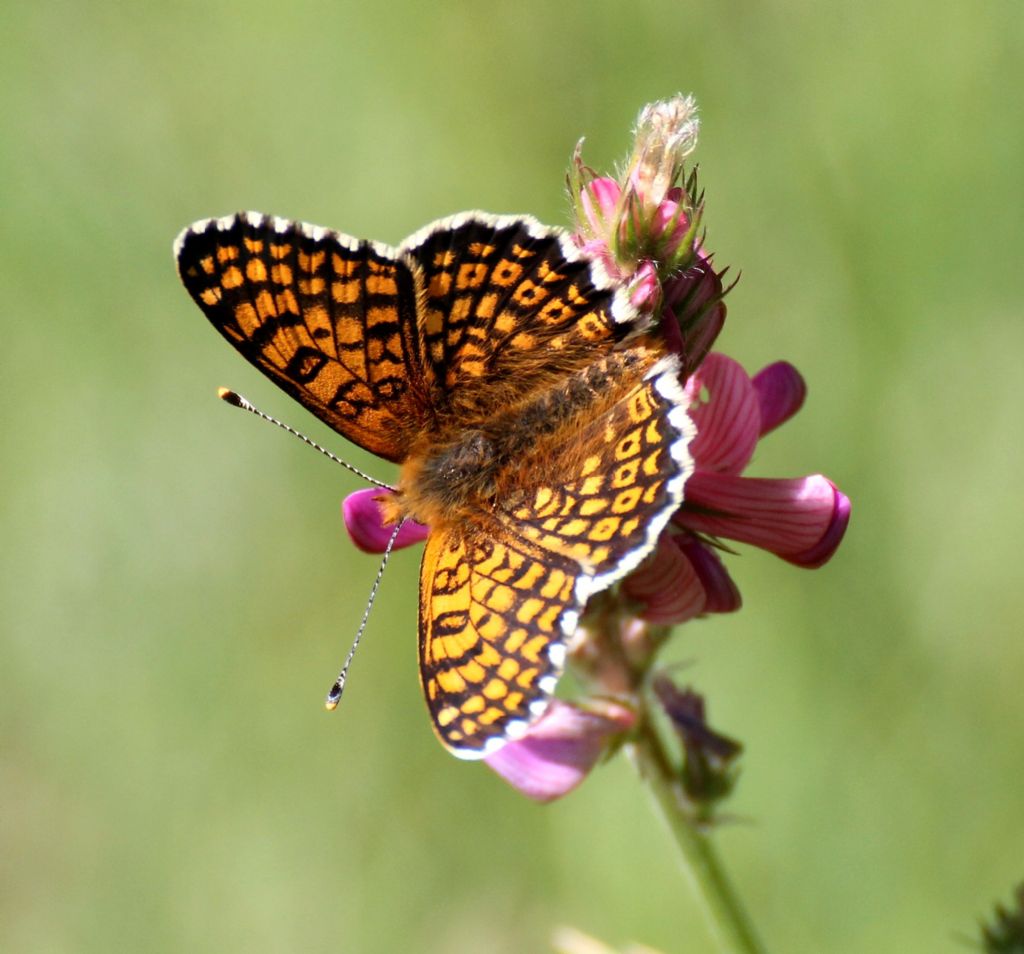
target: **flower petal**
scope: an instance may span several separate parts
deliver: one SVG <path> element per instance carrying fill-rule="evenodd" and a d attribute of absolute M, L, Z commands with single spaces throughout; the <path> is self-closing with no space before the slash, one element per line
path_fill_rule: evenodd
<path fill-rule="evenodd" d="M 663 289 L 666 319 L 677 323 L 684 343 L 682 376 L 684 380 L 701 364 L 724 325 L 726 308 L 722 298 L 725 293 L 722 282 L 726 270 L 716 273 L 709 256 L 698 247 L 694 264 L 666 282 Z"/>
<path fill-rule="evenodd" d="M 628 288 L 631 304 L 640 311 L 653 312 L 660 297 L 661 289 L 656 268 L 652 262 L 643 260 L 631 279 Z"/>
<path fill-rule="evenodd" d="M 662 256 L 666 259 L 674 258 L 678 253 L 682 242 L 690 228 L 691 222 L 684 205 L 679 201 L 683 196 L 683 190 L 676 188 L 669 191 L 668 195 L 655 209 L 650 227 L 653 238 L 658 238 Z"/>
<path fill-rule="evenodd" d="M 720 353 L 711 353 L 687 383 L 686 389 L 694 404 L 691 409 L 691 417 L 698 433 L 689 447 L 698 469 L 738 475 L 752 458 L 761 428 L 760 412 L 756 393 L 746 372 L 738 362 Z M 700 399 L 706 392 L 706 400 Z"/>
<path fill-rule="evenodd" d="M 688 535 L 677 535 L 674 539 L 691 565 L 703 588 L 705 595 L 704 613 L 724 613 L 737 611 L 742 605 L 742 598 L 738 588 L 715 551 L 695 538 Z"/>
<path fill-rule="evenodd" d="M 664 288 L 666 302 L 674 307 L 684 305 L 688 316 L 697 316 L 710 305 L 721 298 L 724 293 L 721 278 L 725 271 L 717 274 L 712 264 L 710 255 L 700 247 L 696 251 L 696 259 L 692 265 L 667 281 Z"/>
<path fill-rule="evenodd" d="M 378 499 L 391 492 L 368 487 L 348 495 L 342 503 L 343 518 L 350 537 L 358 548 L 369 553 L 384 553 L 393 532 L 393 527 L 385 525 Z M 402 525 L 392 549 L 400 549 L 423 541 L 429 533 L 429 528 L 412 520 L 408 520 Z"/>
<path fill-rule="evenodd" d="M 547 802 L 566 794 L 580 784 L 604 753 L 611 740 L 631 728 L 635 721 L 635 713 L 623 706 L 606 701 L 594 709 L 584 709 L 555 699 L 546 713 L 532 725 L 524 737 L 509 742 L 496 752 L 485 759 L 487 765 L 521 793 L 539 802 Z"/>
<path fill-rule="evenodd" d="M 644 608 L 639 614 L 640 618 L 653 624 L 668 625 L 682 623 L 706 611 L 706 595 L 699 576 L 671 533 L 662 533 L 655 552 L 622 582 L 622 591 L 631 599 L 643 604 Z"/>
<path fill-rule="evenodd" d="M 757 396 L 761 417 L 760 436 L 765 435 L 782 424 L 798 412 L 803 405 L 807 392 L 806 383 L 796 368 L 787 362 L 779 361 L 764 368 L 753 377 L 752 383 Z"/>
<path fill-rule="evenodd" d="M 727 309 L 723 301 L 719 300 L 701 314 L 700 318 L 689 327 L 684 335 L 685 344 L 683 350 L 684 356 L 682 376 L 684 380 L 701 366 L 722 329 L 726 319 Z"/>
<path fill-rule="evenodd" d="M 583 212 L 592 236 L 607 240 L 609 232 L 609 225 L 613 220 L 621 192 L 619 184 L 613 179 L 606 177 L 599 177 L 588 182 L 581 191 L 580 196 Z"/>
<path fill-rule="evenodd" d="M 679 322 L 673 310 L 668 307 L 662 307 L 660 319 L 660 330 L 670 352 L 674 353 L 679 356 L 683 370 L 680 377 L 685 380 L 685 370 L 687 366 L 687 354 L 686 350 L 687 344 L 682 333 Z"/>
<path fill-rule="evenodd" d="M 810 568 L 822 565 L 833 555 L 845 532 L 850 513 L 850 502 L 823 474 L 794 479 L 747 478 L 729 474 L 704 473 L 698 470 L 686 484 L 686 502 L 673 519 L 680 525 L 695 532 L 719 536 L 759 546 L 797 565 Z"/>
<path fill-rule="evenodd" d="M 814 545 L 801 553 L 788 557 L 789 561 L 805 568 L 817 568 L 830 560 L 844 537 L 850 516 L 851 504 L 850 499 L 833 485 L 835 496 L 835 505 L 831 522 L 819 541 Z"/>

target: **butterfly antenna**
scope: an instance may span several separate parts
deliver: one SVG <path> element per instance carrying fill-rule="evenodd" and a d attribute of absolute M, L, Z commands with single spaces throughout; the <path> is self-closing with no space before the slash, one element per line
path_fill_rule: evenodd
<path fill-rule="evenodd" d="M 332 711 L 338 706 L 346 683 L 347 673 L 367 624 L 370 612 L 396 539 L 406 519 L 402 518 L 395 526 L 385 550 L 375 579 L 373 583 L 362 619 L 348 654 L 338 676 L 334 682 L 325 699 L 325 706 L 327 710 Z"/>
<path fill-rule="evenodd" d="M 297 437 L 305 443 L 325 456 L 371 484 L 389 490 L 395 490 L 391 486 L 374 478 L 347 462 L 341 459 L 319 444 L 286 424 L 263 412 L 250 403 L 246 398 L 222 386 L 218 391 L 218 397 L 233 406 L 243 409 Z"/>

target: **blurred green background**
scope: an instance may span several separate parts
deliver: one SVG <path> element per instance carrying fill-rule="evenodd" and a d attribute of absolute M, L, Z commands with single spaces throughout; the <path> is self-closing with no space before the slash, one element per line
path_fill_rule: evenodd
<path fill-rule="evenodd" d="M 0 950 L 7 952 L 215 951 L 542 952 L 555 925 L 570 924 L 620 945 L 633 938 L 670 952 L 710 951 L 708 934 L 644 794 L 623 758 L 599 770 L 577 793 L 546 809 L 529 804 L 481 766 L 450 759 L 433 739 L 416 681 L 414 550 L 394 557 L 341 710 L 329 718 L 320 702 L 356 627 L 377 564 L 346 541 L 337 504 L 358 482 L 294 442 L 215 401 L 215 386 L 227 384 L 384 478 L 389 468 L 344 444 L 250 368 L 218 338 L 178 284 L 169 248 L 180 227 L 198 218 L 252 207 L 395 243 L 431 218 L 473 207 L 567 222 L 562 176 L 577 137 L 587 135 L 587 161 L 607 169 L 628 150 L 630 125 L 643 103 L 684 90 L 700 98 L 708 247 L 743 273 L 720 346 L 753 370 L 780 357 L 796 363 L 811 387 L 806 409 L 759 449 L 754 475 L 829 474 L 855 504 L 847 541 L 829 567 L 811 574 L 753 550 L 729 561 L 747 602 L 743 613 L 685 626 L 671 652 L 709 699 L 714 724 L 747 744 L 742 780 L 720 848 L 774 952 L 956 951 L 977 917 L 1024 875 L 1024 594 L 1020 566 L 1023 508 L 1024 17 L 1020 3 L 630 3 L 250 3 L 7 3 L 0 12 L 0 130 L 3 446 L 0 702 Z"/>

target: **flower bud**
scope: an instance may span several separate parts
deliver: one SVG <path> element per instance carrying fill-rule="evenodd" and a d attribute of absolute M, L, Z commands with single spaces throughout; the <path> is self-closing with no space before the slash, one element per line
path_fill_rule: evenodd
<path fill-rule="evenodd" d="M 1024 883 L 1016 888 L 1014 901 L 1008 908 L 998 903 L 995 909 L 995 917 L 991 923 L 982 925 L 982 951 L 986 954 L 1018 954 L 1024 950 Z"/>
<path fill-rule="evenodd" d="M 699 129 L 696 101 L 692 96 L 678 95 L 670 99 L 649 104 L 640 112 L 634 134 L 635 146 L 629 165 L 629 178 L 639 193 L 653 206 L 659 206 L 682 175 L 683 160 L 695 150 Z"/>
<path fill-rule="evenodd" d="M 350 537 L 359 549 L 369 553 L 384 553 L 393 532 L 393 527 L 385 524 L 380 502 L 391 491 L 372 488 L 366 488 L 349 494 L 342 502 L 343 519 Z M 412 520 L 406 520 L 391 549 L 399 549 L 424 541 L 429 532 L 428 528 Z"/>
<path fill-rule="evenodd" d="M 601 259 L 612 274 L 624 279 L 634 275 L 644 262 L 653 269 L 661 282 L 693 262 L 702 207 L 692 199 L 696 185 L 694 176 L 685 182 L 684 160 L 695 148 L 698 126 L 695 101 L 690 97 L 678 97 L 649 105 L 641 112 L 634 134 L 634 148 L 625 170 L 618 180 L 599 176 L 582 162 L 581 144 L 577 146 L 568 180 L 576 211 L 576 240 L 580 247 Z"/>
<path fill-rule="evenodd" d="M 661 674 L 654 679 L 653 688 L 682 743 L 684 755 L 682 778 L 683 785 L 691 800 L 709 814 L 712 806 L 730 793 L 736 781 L 735 761 L 743 750 L 741 744 L 711 729 L 705 720 L 705 705 L 703 697 L 690 689 L 679 690 L 667 675 Z"/>

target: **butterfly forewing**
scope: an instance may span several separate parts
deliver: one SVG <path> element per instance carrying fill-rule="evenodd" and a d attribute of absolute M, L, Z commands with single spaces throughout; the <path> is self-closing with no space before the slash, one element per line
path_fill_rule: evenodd
<path fill-rule="evenodd" d="M 179 272 L 188 291 L 221 334 L 248 360 L 339 433 L 385 459 L 400 460 L 404 455 L 410 425 L 423 427 L 426 404 L 416 330 L 415 297 L 411 272 L 385 247 L 306 225 L 250 213 L 196 223 L 180 235 L 177 248 Z"/>
<path fill-rule="evenodd" d="M 433 379 L 444 394 L 497 382 L 507 386 L 509 373 L 526 389 L 552 377 L 552 372 L 580 366 L 636 329 L 636 314 L 621 288 L 606 275 L 600 265 L 582 256 L 566 235 L 526 217 L 492 217 L 473 213 L 438 222 L 405 241 L 399 251 L 419 269 L 423 291 L 419 330 Z"/>

